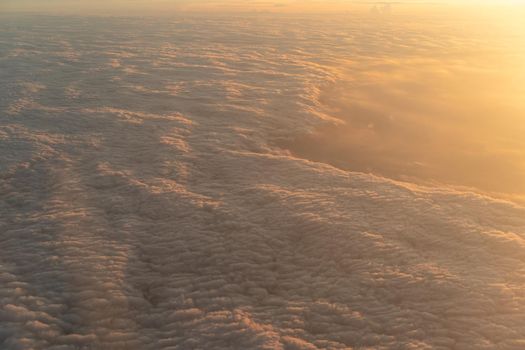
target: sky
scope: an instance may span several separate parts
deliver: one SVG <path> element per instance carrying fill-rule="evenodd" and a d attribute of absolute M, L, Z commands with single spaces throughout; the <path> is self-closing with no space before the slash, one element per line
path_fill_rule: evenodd
<path fill-rule="evenodd" d="M 389 1 L 380 1 L 362 0 L 358 1 L 348 0 L 330 0 L 326 1 L 314 0 L 303 1 L 291 0 L 277 0 L 273 1 L 263 0 L 252 1 L 238 0 L 229 0 L 223 1 L 209 0 L 89 0 L 4 0 L 0 4 L 0 11 L 9 12 L 13 11 L 48 12 L 64 12 L 68 13 L 75 12 L 107 12 L 124 14 L 137 12 L 141 13 L 148 12 L 185 11 L 256 11 L 279 12 L 332 12 L 360 10 L 368 10 L 375 5 L 389 3 L 398 8 L 409 8 L 415 5 L 428 7 L 437 5 L 468 6 L 485 7 L 489 5 L 505 6 L 512 5 L 525 5 L 525 0 L 483 0 L 479 1 L 469 0 L 452 1 L 444 0 L 431 1 L 419 0 Z"/>

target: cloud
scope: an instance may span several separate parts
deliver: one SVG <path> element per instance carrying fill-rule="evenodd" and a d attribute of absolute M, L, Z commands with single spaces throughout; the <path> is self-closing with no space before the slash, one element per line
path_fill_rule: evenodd
<path fill-rule="evenodd" d="M 0 81 L 10 89 L 0 89 L 0 349 L 30 349 L 112 348 L 117 349 L 294 349 L 401 348 L 520 348 L 522 344 L 524 208 L 510 202 L 443 187 L 425 187 L 345 170 L 295 157 L 272 143 L 336 118 L 323 108 L 322 94 L 342 77 L 342 59 L 355 60 L 358 75 L 379 76 L 386 70 L 366 63 L 373 56 L 383 65 L 388 59 L 385 54 L 402 54 L 406 39 L 392 47 L 390 28 L 368 17 L 361 21 L 301 20 L 281 17 L 231 18 L 177 17 L 173 19 L 21 16 L 0 21 L 0 41 L 6 53 L 0 59 Z M 33 54 L 17 56 L 19 46 L 39 49 Z M 426 45 L 409 31 L 395 34 Z M 388 87 L 404 85 L 405 79 L 385 80 Z M 391 123 L 371 113 L 376 127 Z M 393 106 L 395 101 L 385 99 L 379 106 Z M 353 119 L 359 127 L 371 121 Z M 408 71 L 419 72 L 417 63 Z"/>
<path fill-rule="evenodd" d="M 281 143 L 299 155 L 347 169 L 375 173 L 402 180 L 430 182 L 434 181 L 478 189 L 486 193 L 502 193 L 521 196 L 525 191 L 521 180 L 525 174 L 522 135 L 524 125 L 520 120 L 524 107 L 519 86 L 525 83 L 521 62 L 523 54 L 512 37 L 523 38 L 519 30 L 506 28 L 490 34 L 482 33 L 481 26 L 494 23 L 488 20 L 473 25 L 474 29 L 463 35 L 447 32 L 435 33 L 432 26 L 417 30 L 417 38 L 407 34 L 415 27 L 393 20 L 392 24 L 382 25 L 366 33 L 359 33 L 352 37 L 350 44 L 357 48 L 352 60 L 342 60 L 337 68 L 340 73 L 337 81 L 323 89 L 319 97 L 325 112 L 338 118 L 343 122 L 327 124 Z M 475 47 L 480 40 L 493 49 L 481 52 Z M 499 68 L 501 62 L 507 62 L 504 69 Z"/>

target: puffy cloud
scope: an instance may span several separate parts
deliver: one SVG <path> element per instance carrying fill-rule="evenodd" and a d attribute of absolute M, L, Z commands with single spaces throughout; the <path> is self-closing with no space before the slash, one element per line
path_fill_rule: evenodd
<path fill-rule="evenodd" d="M 522 348 L 524 288 L 523 260 L 524 210 L 519 205 L 477 194 L 438 187 L 423 187 L 340 169 L 299 158 L 273 146 L 273 142 L 337 118 L 323 108 L 322 93 L 343 75 L 339 64 L 350 57 L 363 65 L 366 57 L 389 55 L 390 29 L 373 22 L 295 21 L 281 18 L 233 19 L 176 18 L 163 22 L 157 19 L 51 18 L 20 17 L 0 22 L 2 50 L 0 78 L 0 151 L 0 347 L 7 349 L 68 349 L 81 347 L 124 349 L 237 349 L 460 348 Z M 374 76 L 377 68 L 359 71 Z M 396 48 L 402 51 L 406 41 L 400 39 Z"/>

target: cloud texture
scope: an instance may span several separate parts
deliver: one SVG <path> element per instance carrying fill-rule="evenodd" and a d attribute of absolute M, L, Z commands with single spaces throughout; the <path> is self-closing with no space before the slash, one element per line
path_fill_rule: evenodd
<path fill-rule="evenodd" d="M 0 348 L 5 349 L 368 349 L 523 349 L 525 334 L 525 210 L 517 205 L 474 194 L 436 188 L 424 188 L 303 160 L 273 146 L 274 141 L 334 119 L 320 107 L 321 87 L 337 80 L 340 59 L 387 55 L 391 37 L 390 27 L 370 19 L 314 22 L 296 18 L 178 18 L 169 20 L 135 19 L 20 17 L 0 21 Z"/>

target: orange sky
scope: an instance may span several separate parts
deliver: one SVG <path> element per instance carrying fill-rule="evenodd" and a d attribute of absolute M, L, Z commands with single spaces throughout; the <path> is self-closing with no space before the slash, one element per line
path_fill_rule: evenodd
<path fill-rule="evenodd" d="M 248 1 L 244 0 L 227 0 L 223 1 L 213 0 L 74 0 L 2 0 L 0 4 L 0 11 L 62 12 L 77 12 L 112 13 L 120 13 L 124 14 L 137 12 L 142 13 L 154 13 L 170 11 L 254 11 L 277 12 L 307 12 L 322 13 L 327 12 L 336 13 L 360 10 L 368 11 L 379 2 L 373 1 L 333 0 L 324 1 L 318 0 L 277 0 L 273 1 L 265 0 Z M 477 1 L 471 0 L 450 1 L 444 0 L 433 1 L 413 0 L 403 1 L 386 1 L 382 3 L 392 3 L 392 9 L 396 11 L 405 11 L 409 9 L 422 8 L 435 10 L 442 5 L 457 7 L 468 6 L 470 10 L 486 8 L 486 5 L 502 7 L 509 5 L 525 5 L 525 0 L 502 0 L 498 1 L 488 0 Z"/>

